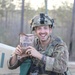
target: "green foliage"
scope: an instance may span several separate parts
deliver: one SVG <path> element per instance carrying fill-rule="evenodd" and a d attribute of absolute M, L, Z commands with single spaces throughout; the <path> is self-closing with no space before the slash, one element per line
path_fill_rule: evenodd
<path fill-rule="evenodd" d="M 64 2 L 66 3 L 62 3 L 62 7 L 61 5 L 58 9 L 55 9 L 51 11 L 50 11 L 52 15 L 56 20 L 57 23 L 55 23 L 59 26 L 63 26 L 61 25 L 66 26 L 69 24 L 71 24 L 72 18 L 72 10 L 73 4 L 68 5 L 68 3 Z"/>
<path fill-rule="evenodd" d="M 25 6 L 25 18 L 28 22 L 29 19 L 30 21 L 33 16 L 34 16 L 36 11 L 35 10 L 31 8 L 30 3 L 26 3 Z"/>
<path fill-rule="evenodd" d="M 15 9 L 15 7 L 12 3 L 13 0 L 0 0 L 0 16 L 3 17 L 4 16 L 4 12 L 8 10 L 9 9 L 10 10 L 11 8 L 11 10 Z"/>

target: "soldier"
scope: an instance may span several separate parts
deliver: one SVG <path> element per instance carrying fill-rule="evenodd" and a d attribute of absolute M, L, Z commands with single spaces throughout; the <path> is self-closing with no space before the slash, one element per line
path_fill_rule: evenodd
<path fill-rule="evenodd" d="M 15 69 L 21 65 L 23 64 L 23 62 L 27 60 L 28 59 L 29 59 L 32 61 L 30 62 L 31 64 L 29 68 L 29 70 L 28 70 L 26 75 L 66 75 L 66 74 L 68 63 L 69 56 L 67 47 L 65 43 L 66 42 L 63 42 L 60 38 L 56 37 L 54 37 L 51 35 L 54 21 L 47 15 L 43 13 L 40 13 L 40 15 L 36 16 L 33 18 L 31 23 L 32 31 L 34 31 L 36 36 L 38 37 L 35 40 L 34 47 L 30 46 L 26 47 L 26 51 L 23 53 L 21 49 L 22 49 L 19 44 L 18 46 L 17 46 L 15 51 L 9 61 L 9 63 L 8 68 L 11 69 Z M 17 56 L 18 55 L 20 56 L 19 60 Z M 25 67 L 24 65 L 23 67 Z"/>

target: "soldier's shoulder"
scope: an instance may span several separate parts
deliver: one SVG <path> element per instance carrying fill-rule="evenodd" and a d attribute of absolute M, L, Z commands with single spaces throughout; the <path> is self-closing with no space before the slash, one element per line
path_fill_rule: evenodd
<path fill-rule="evenodd" d="M 58 45 L 64 44 L 64 42 L 61 37 L 57 36 L 53 36 L 55 37 L 52 37 L 52 43 L 55 45 L 59 44 Z"/>

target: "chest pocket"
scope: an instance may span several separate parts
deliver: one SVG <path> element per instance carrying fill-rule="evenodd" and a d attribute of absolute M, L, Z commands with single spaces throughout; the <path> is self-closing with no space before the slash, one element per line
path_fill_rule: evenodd
<path fill-rule="evenodd" d="M 55 39 L 51 44 L 50 43 L 45 52 L 45 55 L 49 56 L 53 56 L 53 52 L 55 51 L 55 47 L 59 44 L 61 43 L 59 42 Z"/>
<path fill-rule="evenodd" d="M 54 49 L 54 45 L 49 45 L 47 49 L 44 54 L 48 56 L 52 56 Z"/>

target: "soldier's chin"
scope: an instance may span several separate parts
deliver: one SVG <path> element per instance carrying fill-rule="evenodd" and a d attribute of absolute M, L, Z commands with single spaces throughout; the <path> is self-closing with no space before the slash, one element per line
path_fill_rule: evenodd
<path fill-rule="evenodd" d="M 41 38 L 42 43 L 43 42 L 46 42 L 49 38 L 50 37 L 46 38 Z"/>
<path fill-rule="evenodd" d="M 45 39 L 41 39 L 42 42 L 48 41 Z"/>

